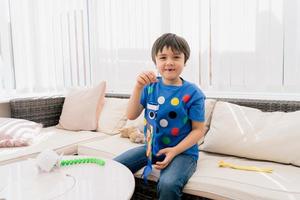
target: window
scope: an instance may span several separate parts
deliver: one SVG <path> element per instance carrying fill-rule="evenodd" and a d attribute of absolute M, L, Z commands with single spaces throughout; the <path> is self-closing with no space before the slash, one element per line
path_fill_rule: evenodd
<path fill-rule="evenodd" d="M 0 71 L 12 74 L 10 82 L 11 83 L 1 87 L 7 89 L 11 86 L 19 92 L 45 92 L 58 91 L 69 87 L 91 85 L 91 80 L 88 27 L 87 1 L 83 0 L 62 1 L 58 0 L 9 0 L 5 11 L 10 10 L 10 16 L 5 19 L 3 23 L 5 28 L 5 23 L 10 22 L 11 28 L 10 36 L 0 41 L 6 41 L 7 38 L 11 37 L 11 43 L 7 45 L 13 50 L 13 65 L 12 71 L 6 63 L 5 68 Z M 5 55 L 5 62 L 10 59 L 9 55 Z M 4 52 L 10 52 L 8 48 Z M 8 32 L 4 29 L 2 32 Z M 10 76 L 4 75 L 5 78 Z"/>
<path fill-rule="evenodd" d="M 185 3 L 181 0 L 164 1 L 158 0 L 138 1 L 140 0 L 101 0 L 103 1 L 92 0 L 90 8 L 91 36 L 91 61 L 94 73 L 93 80 L 97 81 L 100 79 L 108 79 L 108 89 L 112 92 L 130 93 L 134 85 L 138 73 L 145 70 L 155 70 L 155 66 L 151 59 L 151 48 L 155 39 L 165 32 L 173 32 L 187 39 L 192 49 L 190 61 L 189 59 L 183 76 L 192 81 L 199 83 L 199 40 L 200 30 L 199 21 L 200 17 L 199 13 L 200 5 L 200 1 L 196 0 L 192 0 Z"/>
<path fill-rule="evenodd" d="M 208 38 L 209 42 L 208 46 L 209 52 L 203 56 L 205 63 L 203 69 L 207 76 L 204 76 L 203 86 L 208 91 L 217 93 L 228 92 L 251 93 L 258 95 L 262 93 L 283 94 L 283 95 L 300 93 L 300 79 L 295 77 L 300 77 L 299 58 L 296 52 L 299 52 L 299 38 L 300 18 L 298 13 L 300 6 L 299 1 L 234 1 L 230 1 L 210 1 L 208 18 L 210 19 L 210 33 Z"/>
<path fill-rule="evenodd" d="M 71 1 L 49 0 L 6 0 L 0 2 L 0 67 L 1 89 L 34 92 L 56 91 L 75 86 L 83 86 L 95 84 L 102 80 L 107 80 L 108 92 L 125 93 L 130 93 L 135 82 L 137 74 L 144 70 L 155 69 L 150 53 L 152 44 L 157 37 L 166 32 L 173 32 L 187 39 L 191 47 L 191 56 L 184 71 L 183 77 L 200 85 L 207 94 L 236 93 L 296 95 L 300 90 L 300 82 L 299 51 L 300 19 L 299 14 L 300 2 L 296 1 L 273 0 L 255 1 L 236 1 L 232 0 L 224 1 L 208 0 L 204 1 L 194 0 L 187 1 L 179 0 L 100 0 L 77 0 Z"/>

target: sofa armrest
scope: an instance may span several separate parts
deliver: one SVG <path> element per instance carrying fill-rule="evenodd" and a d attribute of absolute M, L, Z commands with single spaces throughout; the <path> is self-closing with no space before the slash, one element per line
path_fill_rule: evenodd
<path fill-rule="evenodd" d="M 43 98 L 23 98 L 15 99 L 10 101 L 11 115 L 12 118 L 17 118 L 30 120 L 38 123 L 42 123 L 44 127 L 47 127 L 57 125 L 61 114 L 64 101 L 65 97 L 47 97 Z"/>

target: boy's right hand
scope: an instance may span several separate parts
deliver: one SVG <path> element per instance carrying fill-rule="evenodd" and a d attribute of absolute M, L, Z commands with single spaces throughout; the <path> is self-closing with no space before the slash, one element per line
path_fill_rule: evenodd
<path fill-rule="evenodd" d="M 141 89 L 142 88 L 146 85 L 152 83 L 157 82 L 158 80 L 154 71 L 145 71 L 141 73 L 140 73 L 137 78 L 137 84 L 136 86 Z"/>

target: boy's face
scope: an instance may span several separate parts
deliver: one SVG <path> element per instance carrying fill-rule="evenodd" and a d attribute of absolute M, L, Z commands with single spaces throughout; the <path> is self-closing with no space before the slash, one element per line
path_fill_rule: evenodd
<path fill-rule="evenodd" d="M 175 51 L 173 52 L 171 48 L 168 48 L 164 47 L 162 51 L 157 53 L 156 58 L 155 56 L 156 64 L 158 70 L 162 77 L 165 84 L 170 85 L 174 85 L 181 84 L 180 74 L 181 74 L 184 67 L 184 55 L 181 51 L 181 53 Z"/>

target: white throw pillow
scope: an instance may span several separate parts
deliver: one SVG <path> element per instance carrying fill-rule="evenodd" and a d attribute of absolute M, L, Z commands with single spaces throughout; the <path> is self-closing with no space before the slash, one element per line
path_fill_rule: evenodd
<path fill-rule="evenodd" d="M 125 125 L 127 120 L 126 113 L 128 101 L 130 99 L 114 98 L 105 98 L 104 102 L 105 102 L 100 116 L 98 122 L 98 126 L 97 130 L 98 132 L 102 132 L 110 135 L 114 135 L 119 133 L 119 129 L 121 129 Z"/>
<path fill-rule="evenodd" d="M 283 163 L 292 164 L 300 166 L 300 144 L 299 146 L 300 136 L 299 132 L 300 128 L 299 120 L 300 118 L 300 111 L 287 113 L 281 112 L 263 112 L 257 109 L 237 105 L 225 102 L 217 102 L 213 112 L 210 128 L 206 136 L 202 145 L 200 145 L 200 149 L 205 151 L 231 155 L 255 159 L 273 161 Z"/>
<path fill-rule="evenodd" d="M 72 91 L 66 96 L 63 107 L 62 114 L 61 114 L 58 127 L 65 129 L 74 131 L 85 130 L 97 130 L 97 125 L 98 119 L 104 103 L 104 99 L 106 86 L 106 82 L 103 81 L 95 87 L 91 88 L 76 89 Z"/>
<path fill-rule="evenodd" d="M 0 147 L 9 147 L 26 146 L 32 143 L 35 137 L 40 133 L 42 126 L 42 124 L 26 120 L 21 119 L 7 118 L 0 118 Z"/>

